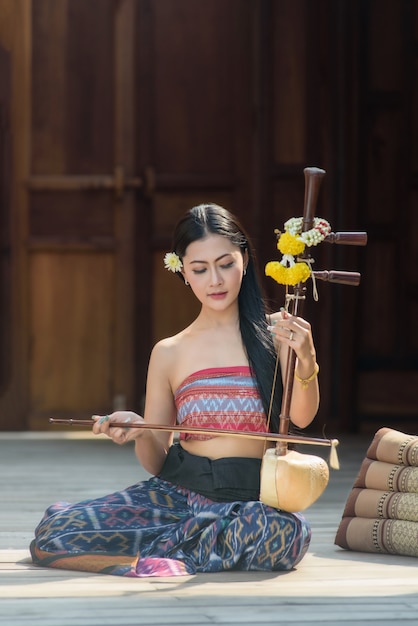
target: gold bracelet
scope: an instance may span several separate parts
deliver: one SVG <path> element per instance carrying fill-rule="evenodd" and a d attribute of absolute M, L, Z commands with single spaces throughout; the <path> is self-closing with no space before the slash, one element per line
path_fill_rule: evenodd
<path fill-rule="evenodd" d="M 317 377 L 319 372 L 319 367 L 318 363 L 315 363 L 314 371 L 313 372 L 308 378 L 304 379 L 301 378 L 295 371 L 294 375 L 296 380 L 301 383 L 303 389 L 307 388 L 309 383 Z"/>

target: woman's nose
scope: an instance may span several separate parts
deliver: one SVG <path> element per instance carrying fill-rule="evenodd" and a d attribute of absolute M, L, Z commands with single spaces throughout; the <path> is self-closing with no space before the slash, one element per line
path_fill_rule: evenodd
<path fill-rule="evenodd" d="M 215 268 L 214 267 L 211 271 L 211 285 L 216 286 L 214 285 L 218 285 L 222 283 L 222 279 L 221 275 L 217 269 Z"/>

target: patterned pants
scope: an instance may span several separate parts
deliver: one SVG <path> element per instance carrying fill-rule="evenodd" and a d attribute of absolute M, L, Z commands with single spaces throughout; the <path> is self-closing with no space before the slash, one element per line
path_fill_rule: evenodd
<path fill-rule="evenodd" d="M 230 570 L 251 570 L 266 571 L 289 570 L 296 566 L 307 551 L 310 540 L 310 527 L 302 515 L 283 512 L 265 505 L 258 501 L 218 503 L 191 491 L 155 477 L 101 498 L 75 504 L 57 503 L 49 507 L 35 532 L 35 538 L 31 545 L 33 563 L 43 566 L 136 577 L 188 575 L 203 572 L 216 572 Z"/>

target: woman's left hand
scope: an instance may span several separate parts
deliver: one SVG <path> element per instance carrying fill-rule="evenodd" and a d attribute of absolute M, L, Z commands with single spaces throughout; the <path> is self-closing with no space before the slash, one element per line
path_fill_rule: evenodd
<path fill-rule="evenodd" d="M 319 389 L 317 376 L 318 368 L 316 361 L 316 353 L 312 335 L 311 326 L 307 321 L 300 317 L 294 316 L 283 310 L 281 312 L 271 315 L 271 324 L 269 328 L 273 335 L 280 357 L 282 376 L 282 380 L 286 381 L 289 349 L 293 349 L 296 354 L 295 376 L 301 382 L 292 388 L 292 394 L 290 410 L 291 422 L 300 428 L 305 428 L 311 423 L 317 412 L 319 404 Z M 310 381 L 306 386 L 306 380 Z"/>
<path fill-rule="evenodd" d="M 286 346 L 294 350 L 298 358 L 299 367 L 306 363 L 307 370 L 311 369 L 316 360 L 316 353 L 313 340 L 311 326 L 309 322 L 300 317 L 294 316 L 283 310 L 270 316 L 272 324 L 268 327 L 279 347 Z"/>

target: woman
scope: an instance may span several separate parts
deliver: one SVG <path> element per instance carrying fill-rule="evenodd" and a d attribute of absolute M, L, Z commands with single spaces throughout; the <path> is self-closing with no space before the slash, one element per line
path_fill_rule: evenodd
<path fill-rule="evenodd" d="M 123 410 L 108 416 L 94 416 L 93 432 L 106 434 L 119 444 L 134 440 L 137 459 L 153 478 L 106 497 L 73 505 L 58 503 L 49 508 L 37 529 L 31 547 L 33 562 L 39 565 L 130 576 L 156 576 L 190 574 L 232 569 L 273 571 L 292 569 L 307 552 L 311 530 L 302 516 L 277 510 L 258 502 L 261 460 L 265 447 L 263 441 L 236 436 L 213 436 L 182 433 L 179 442 L 173 444 L 173 433 L 128 427 L 130 422 L 165 425 L 173 425 L 253 431 L 277 430 L 277 418 L 280 412 L 281 384 L 275 390 L 271 424 L 267 423 L 277 348 L 283 369 L 288 349 L 294 349 L 297 356 L 296 375 L 291 406 L 291 420 L 299 429 L 308 426 L 317 412 L 319 399 L 315 350 L 309 324 L 302 319 L 280 312 L 267 317 L 259 283 L 251 243 L 237 219 L 221 206 L 207 204 L 192 208 L 177 225 L 173 241 L 173 252 L 165 256 L 166 267 L 177 273 L 201 303 L 200 313 L 190 325 L 176 335 L 158 342 L 150 356 L 144 417 Z M 109 423 L 120 423 L 120 427 L 110 427 Z"/>

